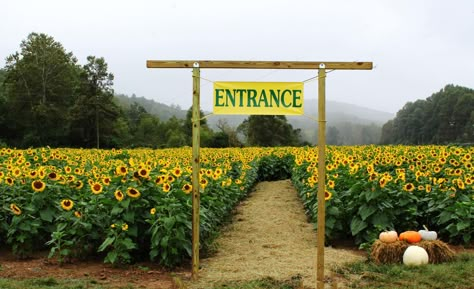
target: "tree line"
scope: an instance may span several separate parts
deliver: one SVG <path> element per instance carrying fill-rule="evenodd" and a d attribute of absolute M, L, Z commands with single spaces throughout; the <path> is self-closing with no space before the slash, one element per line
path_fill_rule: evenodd
<path fill-rule="evenodd" d="M 404 107 L 396 113 L 396 117 L 383 125 L 381 139 L 381 144 L 448 144 L 454 143 L 461 144 L 469 143 L 474 144 L 474 90 L 469 88 L 450 84 L 446 86 L 426 99 L 406 103 Z"/>
<path fill-rule="evenodd" d="M 0 126 L 2 130 L 0 137 L 0 145 L 23 148 L 44 146 L 63 147 L 98 147 L 102 148 L 119 147 L 178 147 L 192 144 L 192 131 L 191 108 L 184 119 L 173 116 L 162 122 L 158 116 L 150 114 L 144 107 L 134 102 L 123 108 L 114 96 L 113 83 L 114 75 L 108 71 L 108 65 L 103 57 L 88 56 L 86 64 L 81 65 L 76 57 L 52 37 L 43 33 L 32 33 L 20 43 L 20 50 L 6 57 L 6 66 L 0 70 Z M 299 130 L 293 129 L 284 116 L 250 116 L 238 128 L 230 127 L 225 121 L 219 122 L 218 131 L 210 129 L 205 118 L 201 120 L 201 145 L 206 147 L 251 146 L 302 145 Z"/>

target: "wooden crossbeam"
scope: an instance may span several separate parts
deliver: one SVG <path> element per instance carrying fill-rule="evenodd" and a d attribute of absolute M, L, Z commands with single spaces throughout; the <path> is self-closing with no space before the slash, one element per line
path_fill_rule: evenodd
<path fill-rule="evenodd" d="M 182 60 L 146 60 L 147 68 L 193 68 L 193 64 L 197 62 L 200 68 L 215 68 L 220 69 L 224 68 L 233 69 L 319 69 L 320 64 L 324 64 L 326 69 L 349 70 L 370 70 L 374 67 L 372 62 L 326 62 L 318 61 L 314 62 L 306 61 L 214 61 L 204 60 L 200 61 Z"/>

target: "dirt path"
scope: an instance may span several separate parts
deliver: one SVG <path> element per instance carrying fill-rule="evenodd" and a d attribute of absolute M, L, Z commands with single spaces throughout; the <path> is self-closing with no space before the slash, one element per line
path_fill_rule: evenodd
<path fill-rule="evenodd" d="M 210 258 L 201 260 L 201 269 L 198 282 L 188 284 L 189 289 L 210 288 L 211 285 L 232 280 L 251 280 L 266 277 L 272 277 L 280 280 L 287 279 L 298 275 L 302 277 L 305 286 L 314 287 L 316 283 L 315 269 L 316 257 L 316 234 L 311 225 L 307 222 L 303 207 L 294 188 L 289 180 L 269 182 L 259 183 L 250 197 L 239 206 L 237 213 L 234 217 L 232 224 L 228 226 L 217 240 L 218 250 L 216 254 Z M 364 258 L 350 250 L 325 248 L 325 268 L 331 265 Z M 326 275 L 329 276 L 328 268 Z"/>

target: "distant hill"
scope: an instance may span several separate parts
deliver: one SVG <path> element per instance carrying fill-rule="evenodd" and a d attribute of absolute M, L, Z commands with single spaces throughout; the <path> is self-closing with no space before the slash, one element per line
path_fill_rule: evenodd
<path fill-rule="evenodd" d="M 352 104 L 333 101 L 326 101 L 326 117 L 329 125 L 333 125 L 344 122 L 349 122 L 368 125 L 373 124 L 381 126 L 389 120 L 394 118 L 394 114 L 380 111 Z M 302 128 L 306 126 L 305 124 L 312 120 L 306 117 L 317 118 L 318 114 L 318 101 L 314 99 L 307 99 L 304 104 L 304 108 L 305 116 L 288 116 L 286 117 L 295 128 Z M 208 120 L 209 125 L 213 128 L 219 119 L 226 119 L 229 125 L 236 127 L 248 117 L 245 115 L 218 115 L 220 116 L 209 117 Z"/>
<path fill-rule="evenodd" d="M 181 109 L 181 107 L 176 105 L 169 105 L 158 102 L 141 97 L 136 97 L 134 94 L 130 97 L 126 95 L 122 94 L 116 94 L 115 97 L 119 105 L 125 109 L 127 109 L 135 102 L 141 106 L 146 109 L 147 112 L 153 115 L 158 116 L 161 121 L 166 121 L 172 117 L 172 116 L 176 116 L 177 118 L 184 119 L 186 116 L 186 110 Z"/>
<path fill-rule="evenodd" d="M 339 144 L 348 144 L 377 143 L 380 137 L 382 125 L 389 120 L 394 118 L 394 114 L 388 113 L 352 104 L 333 101 L 326 101 L 326 107 L 327 127 L 336 127 L 340 134 Z M 169 105 L 161 103 L 141 97 L 121 95 L 116 95 L 118 102 L 122 107 L 127 108 L 135 102 L 145 108 L 148 113 L 158 116 L 161 121 L 166 121 L 173 116 L 184 119 L 186 115 L 186 111 L 175 105 Z M 295 128 L 301 129 L 302 134 L 305 139 L 313 143 L 316 142 L 317 122 L 309 118 L 317 119 L 318 113 L 318 101 L 315 99 L 307 99 L 304 104 L 305 116 L 288 116 L 287 118 L 290 124 Z M 248 116 L 246 115 L 217 115 L 215 116 L 210 116 L 207 120 L 211 129 L 216 130 L 219 119 L 225 119 L 228 125 L 235 128 L 243 122 Z M 358 134 L 364 134 L 367 130 L 371 131 L 372 137 L 358 138 Z"/>

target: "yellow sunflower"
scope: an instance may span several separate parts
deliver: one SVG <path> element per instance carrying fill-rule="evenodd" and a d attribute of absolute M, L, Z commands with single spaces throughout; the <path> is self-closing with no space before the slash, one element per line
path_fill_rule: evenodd
<path fill-rule="evenodd" d="M 16 215 L 21 215 L 22 213 L 21 209 L 15 204 L 11 204 L 10 207 L 11 211 Z"/>
<path fill-rule="evenodd" d="M 39 180 L 34 180 L 36 181 L 33 181 L 31 185 L 32 189 L 36 192 L 40 192 L 44 191 L 45 187 L 46 189 L 46 185 L 43 181 Z"/>
<path fill-rule="evenodd" d="M 116 190 L 114 193 L 114 195 L 117 200 L 117 201 L 121 202 L 124 198 L 124 195 L 121 190 Z"/>
<path fill-rule="evenodd" d="M 164 192 L 166 193 L 170 191 L 171 187 L 169 183 L 164 183 L 162 187 Z"/>
<path fill-rule="evenodd" d="M 136 188 L 132 188 L 130 186 L 127 190 L 127 195 L 132 198 L 136 198 L 140 197 L 141 193 Z"/>
<path fill-rule="evenodd" d="M 84 185 L 82 181 L 80 180 L 78 180 L 74 185 L 75 189 L 79 190 L 83 188 Z"/>
<path fill-rule="evenodd" d="M 13 178 L 9 177 L 8 176 L 5 180 L 5 182 L 8 184 L 6 185 L 13 186 L 14 182 Z"/>
<path fill-rule="evenodd" d="M 157 185 L 161 185 L 165 182 L 166 176 L 162 175 L 161 175 L 157 177 L 155 181 L 155 182 Z"/>
<path fill-rule="evenodd" d="M 428 183 L 425 187 L 425 191 L 428 193 L 430 193 L 432 189 L 432 186 L 429 184 Z"/>
<path fill-rule="evenodd" d="M 192 185 L 190 184 L 184 184 L 182 188 L 183 191 L 187 194 L 191 193 L 192 189 Z"/>
<path fill-rule="evenodd" d="M 75 211 L 74 213 L 75 217 L 80 218 L 82 217 L 82 213 L 78 211 Z"/>
<path fill-rule="evenodd" d="M 145 168 L 143 168 L 138 171 L 138 175 L 143 178 L 148 178 L 149 176 L 150 171 Z"/>
<path fill-rule="evenodd" d="M 181 168 L 177 167 L 176 167 L 172 170 L 172 174 L 177 177 L 180 177 L 182 174 L 182 172 Z"/>
<path fill-rule="evenodd" d="M 63 199 L 61 202 L 61 206 L 64 210 L 69 211 L 73 208 L 74 204 L 74 202 L 72 200 L 68 199 Z"/>
<path fill-rule="evenodd" d="M 199 182 L 202 189 L 205 189 L 208 183 L 207 179 L 205 178 L 201 178 Z"/>
<path fill-rule="evenodd" d="M 156 211 L 156 208 L 152 208 L 151 210 L 150 208 L 150 213 L 151 215 L 155 215 Z"/>
<path fill-rule="evenodd" d="M 412 183 L 408 183 L 404 185 L 403 190 L 408 192 L 412 192 L 415 188 L 415 187 Z"/>
<path fill-rule="evenodd" d="M 97 182 L 92 182 L 91 186 L 90 184 L 91 189 L 94 194 L 100 194 L 102 192 L 103 188 L 101 184 Z"/>
<path fill-rule="evenodd" d="M 128 171 L 127 167 L 126 167 L 122 165 L 121 166 L 117 166 L 115 171 L 117 175 L 122 176 L 123 176 L 127 175 Z"/>
<path fill-rule="evenodd" d="M 332 197 L 332 193 L 328 191 L 325 191 L 325 200 L 327 201 L 331 199 Z"/>
<path fill-rule="evenodd" d="M 55 181 L 58 180 L 59 180 L 59 175 L 55 172 L 51 172 L 48 174 L 48 178 Z"/>

